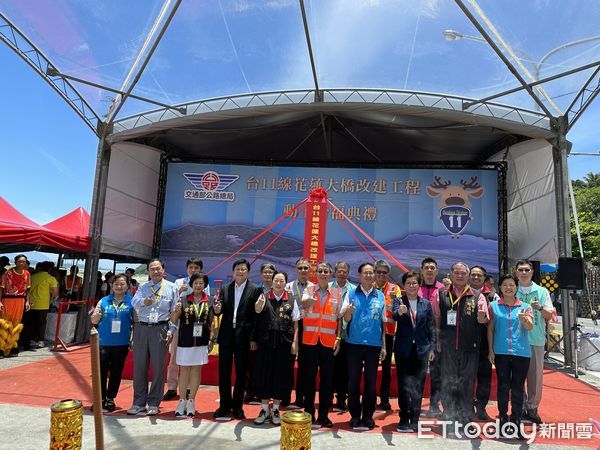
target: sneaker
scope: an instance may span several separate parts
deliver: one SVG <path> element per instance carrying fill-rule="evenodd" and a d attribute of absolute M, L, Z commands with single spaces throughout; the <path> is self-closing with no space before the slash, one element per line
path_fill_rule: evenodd
<path fill-rule="evenodd" d="M 175 398 L 176 396 L 177 398 L 177 394 L 176 390 L 172 390 L 170 389 L 164 394 L 163 399 L 165 401 L 167 401 Z"/>
<path fill-rule="evenodd" d="M 190 417 L 194 417 L 196 412 L 195 407 L 195 400 L 193 399 L 188 399 L 187 402 L 186 408 L 187 416 Z"/>
<path fill-rule="evenodd" d="M 158 406 L 148 406 L 147 413 L 148 416 L 151 416 L 158 415 L 159 411 L 159 410 Z"/>
<path fill-rule="evenodd" d="M 361 422 L 360 419 L 356 418 L 352 418 L 350 421 L 350 427 L 354 429 L 358 428 L 361 426 Z"/>
<path fill-rule="evenodd" d="M 45 348 L 46 346 L 46 344 L 44 340 L 40 340 L 39 342 L 38 340 L 38 348 Z"/>
<path fill-rule="evenodd" d="M 105 412 L 113 412 L 116 410 L 116 406 L 114 400 L 115 399 L 107 398 L 104 404 L 104 406 L 103 410 L 105 410 Z"/>
<path fill-rule="evenodd" d="M 238 420 L 242 420 L 246 418 L 244 412 L 242 408 L 240 408 L 233 411 L 233 417 Z"/>
<path fill-rule="evenodd" d="M 144 413 L 146 413 L 146 408 L 145 406 L 133 405 L 128 409 L 126 413 L 129 415 L 136 415 Z"/>
<path fill-rule="evenodd" d="M 268 421 L 269 421 L 270 417 L 269 412 L 261 408 L 259 415 L 258 415 L 254 421 L 254 424 L 259 425 L 261 425 Z"/>
<path fill-rule="evenodd" d="M 408 420 L 401 420 L 398 425 L 397 430 L 398 432 L 403 433 L 408 433 L 412 432 L 412 430 L 410 424 Z"/>
<path fill-rule="evenodd" d="M 183 418 L 187 417 L 186 412 L 186 402 L 184 399 L 180 399 L 178 403 L 177 407 L 175 411 L 175 417 L 178 418 Z"/>
<path fill-rule="evenodd" d="M 225 419 L 230 420 L 229 414 L 230 412 L 228 409 L 219 407 L 213 414 L 213 418 L 219 420 L 223 420 Z"/>
<path fill-rule="evenodd" d="M 280 426 L 281 425 L 281 421 L 279 409 L 273 409 L 271 415 L 271 423 L 276 426 Z"/>
<path fill-rule="evenodd" d="M 528 417 L 531 422 L 539 425 L 540 424 L 544 423 L 543 422 L 539 415 L 538 416 L 537 408 L 529 410 L 528 411 Z"/>

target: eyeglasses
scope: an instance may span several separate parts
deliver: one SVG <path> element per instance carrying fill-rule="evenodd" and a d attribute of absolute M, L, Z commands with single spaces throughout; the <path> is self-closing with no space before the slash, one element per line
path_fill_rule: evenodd
<path fill-rule="evenodd" d="M 307 271 L 310 270 L 310 267 L 306 266 L 299 266 L 301 267 L 297 267 L 297 270 L 303 271 Z"/>
<path fill-rule="evenodd" d="M 327 274 L 331 272 L 327 269 L 319 269 L 318 268 L 317 273 L 323 273 Z"/>
<path fill-rule="evenodd" d="M 529 268 L 520 268 L 516 270 L 519 272 L 521 272 L 526 273 L 531 271 L 531 269 Z"/>
<path fill-rule="evenodd" d="M 386 271 L 378 270 L 375 272 L 380 275 L 386 275 L 390 272 Z"/>

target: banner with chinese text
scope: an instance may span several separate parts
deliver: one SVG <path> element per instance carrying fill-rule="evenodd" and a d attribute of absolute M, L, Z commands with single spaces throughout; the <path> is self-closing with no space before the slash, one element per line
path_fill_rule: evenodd
<path fill-rule="evenodd" d="M 489 169 L 384 169 L 274 167 L 169 163 L 160 256 L 166 260 L 168 274 L 172 277 L 185 274 L 185 261 L 192 256 L 202 258 L 206 272 L 229 256 L 309 195 L 310 190 L 319 187 L 326 189 L 330 200 L 348 217 L 408 268 L 418 268 L 423 257 L 431 256 L 439 262 L 441 276 L 456 261 L 482 265 L 491 273 L 498 272 L 498 227 L 497 172 Z M 251 272 L 251 279 L 259 281 L 259 264 L 272 261 L 277 268 L 288 272 L 290 279 L 295 277 L 294 263 L 304 252 L 305 208 L 300 208 L 298 218 L 256 262 Z M 327 208 L 326 214 L 325 259 L 333 264 L 342 259 L 351 265 L 351 279 L 357 279 L 356 269 L 360 263 L 370 260 L 341 222 L 340 214 Z M 287 218 L 247 248 L 240 256 L 252 261 L 288 223 Z M 211 278 L 227 279 L 232 273 L 230 262 L 211 274 Z M 386 258 L 377 248 L 355 232 L 365 247 L 377 258 Z"/>

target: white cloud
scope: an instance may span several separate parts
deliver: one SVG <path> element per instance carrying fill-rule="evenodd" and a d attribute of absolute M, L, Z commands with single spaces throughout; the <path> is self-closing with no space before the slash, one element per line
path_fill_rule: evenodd
<path fill-rule="evenodd" d="M 50 153 L 43 149 L 37 149 L 38 153 L 48 160 L 50 163 L 57 171 L 66 176 L 71 176 L 71 172 L 67 166 L 62 162 Z"/>

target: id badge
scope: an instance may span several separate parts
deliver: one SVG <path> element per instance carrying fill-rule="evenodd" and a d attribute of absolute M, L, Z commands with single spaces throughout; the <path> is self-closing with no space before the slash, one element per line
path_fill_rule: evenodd
<path fill-rule="evenodd" d="M 456 315 L 457 317 L 456 311 L 448 311 L 447 314 L 447 325 L 452 326 L 456 326 Z"/>
<path fill-rule="evenodd" d="M 203 328 L 203 324 L 199 323 L 195 323 L 193 327 L 193 337 L 201 337 L 202 335 Z"/>
<path fill-rule="evenodd" d="M 111 323 L 111 333 L 120 333 L 121 327 L 121 321 L 119 320 L 113 320 Z"/>
<path fill-rule="evenodd" d="M 157 311 L 154 311 L 149 314 L 149 322 L 152 323 L 157 323 L 159 315 Z"/>

